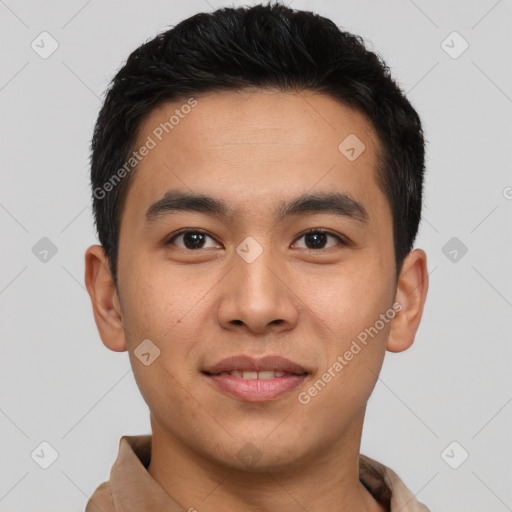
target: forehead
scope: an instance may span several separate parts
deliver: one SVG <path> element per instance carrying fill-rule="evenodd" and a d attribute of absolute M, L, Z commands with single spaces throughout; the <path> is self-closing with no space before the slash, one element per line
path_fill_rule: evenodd
<path fill-rule="evenodd" d="M 292 198 L 309 191 L 343 191 L 363 202 L 378 207 L 387 207 L 375 179 L 379 143 L 372 124 L 365 115 L 327 95 L 310 92 L 285 93 L 267 90 L 217 92 L 195 97 L 195 104 L 186 100 L 164 103 L 153 109 L 140 125 L 135 150 L 145 145 L 152 147 L 137 165 L 125 203 L 125 210 L 136 210 L 140 218 L 143 209 L 162 197 L 167 190 L 176 189 L 213 196 L 227 201 L 236 209 L 241 211 L 250 203 L 254 211 L 255 204 L 270 205 L 277 196 Z"/>

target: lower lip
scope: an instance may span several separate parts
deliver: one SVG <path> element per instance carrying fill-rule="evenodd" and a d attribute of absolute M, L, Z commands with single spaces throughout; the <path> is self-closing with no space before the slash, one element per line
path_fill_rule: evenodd
<path fill-rule="evenodd" d="M 274 399 L 296 388 L 302 384 L 308 375 L 286 375 L 282 377 L 270 379 L 246 379 L 235 377 L 231 375 L 211 375 L 205 374 L 214 385 L 234 397 L 249 402 L 262 402 Z"/>

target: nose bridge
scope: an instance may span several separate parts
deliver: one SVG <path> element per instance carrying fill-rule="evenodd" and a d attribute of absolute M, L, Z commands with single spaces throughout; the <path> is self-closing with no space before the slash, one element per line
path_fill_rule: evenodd
<path fill-rule="evenodd" d="M 276 270 L 271 266 L 276 264 L 275 255 L 270 248 L 269 243 L 261 242 L 263 237 L 259 237 L 260 242 L 254 238 L 249 236 L 240 243 L 236 250 L 235 265 L 235 270 L 236 278 L 239 284 L 239 288 L 245 288 L 245 291 L 253 292 L 257 294 L 261 293 L 266 296 L 273 295 L 281 285 L 278 284 L 279 280 L 276 275 Z"/>
<path fill-rule="evenodd" d="M 236 249 L 234 256 L 232 272 L 228 286 L 224 289 L 219 310 L 219 320 L 225 327 L 242 322 L 252 331 L 262 331 L 271 324 L 283 324 L 287 329 L 297 321 L 297 308 L 291 292 L 282 280 L 283 273 L 279 270 L 277 261 L 274 253 L 265 242 L 261 244 L 252 237 L 247 237 Z"/>

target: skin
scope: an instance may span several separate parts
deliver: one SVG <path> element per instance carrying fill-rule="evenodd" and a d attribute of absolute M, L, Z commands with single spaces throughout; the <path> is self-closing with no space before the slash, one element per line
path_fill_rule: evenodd
<path fill-rule="evenodd" d="M 305 511 L 384 511 L 359 481 L 358 458 L 366 404 L 376 382 L 386 351 L 399 352 L 411 347 L 420 322 L 428 288 L 426 253 L 418 248 L 409 253 L 396 283 L 391 209 L 376 181 L 378 139 L 368 118 L 325 94 L 254 91 L 214 93 L 196 97 L 199 104 L 137 165 L 122 213 L 118 261 L 119 295 L 114 286 L 102 248 L 93 244 L 85 253 L 85 282 L 91 298 L 95 320 L 104 345 L 114 351 L 128 351 L 136 381 L 150 410 L 154 449 L 148 471 L 164 490 L 186 510 L 192 507 L 202 512 L 225 510 L 301 512 Z M 278 354 L 297 362 L 312 372 L 300 388 L 269 402 L 247 403 L 218 392 L 200 370 L 236 353 L 257 356 Z M 342 191 L 363 204 L 370 218 L 366 224 L 324 212 L 291 217 L 277 224 L 272 214 L 274 207 L 305 192 Z M 145 210 L 169 189 L 206 194 L 225 201 L 239 212 L 230 222 L 203 213 L 186 211 L 163 217 L 149 226 L 144 219 Z M 403 308 L 306 406 L 297 400 L 298 392 L 306 390 L 348 349 L 361 331 L 373 324 L 397 301 Z M 183 103 L 160 104 L 141 124 L 136 148 Z M 172 234 L 184 227 L 208 232 L 201 249 L 187 249 L 183 236 L 164 246 Z M 367 147 L 355 161 L 349 161 L 337 148 L 349 134 L 355 134 Z M 329 235 L 318 249 L 301 233 L 310 228 L 324 228 L 351 240 L 348 246 Z M 144 339 L 149 339 L 162 351 L 152 364 L 145 367 L 133 353 Z M 249 264 L 235 250 L 248 235 L 256 239 L 264 252 Z M 236 455 L 250 441 L 261 458 L 251 467 Z"/>

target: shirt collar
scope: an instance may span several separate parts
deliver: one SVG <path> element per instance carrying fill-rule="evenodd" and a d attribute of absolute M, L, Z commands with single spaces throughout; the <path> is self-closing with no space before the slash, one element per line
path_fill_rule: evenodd
<path fill-rule="evenodd" d="M 86 512 L 139 512 L 157 510 L 172 512 L 187 512 L 182 507 L 166 494 L 162 488 L 147 471 L 151 457 L 151 447 L 152 435 L 138 435 L 136 436 L 124 436 L 120 439 L 118 456 L 110 472 L 110 480 L 99 486 L 93 494 L 86 507 Z M 428 508 L 419 502 L 398 476 L 391 469 L 364 455 L 360 455 L 360 480 L 374 497 L 378 501 L 388 508 L 390 512 L 429 512 Z"/>

